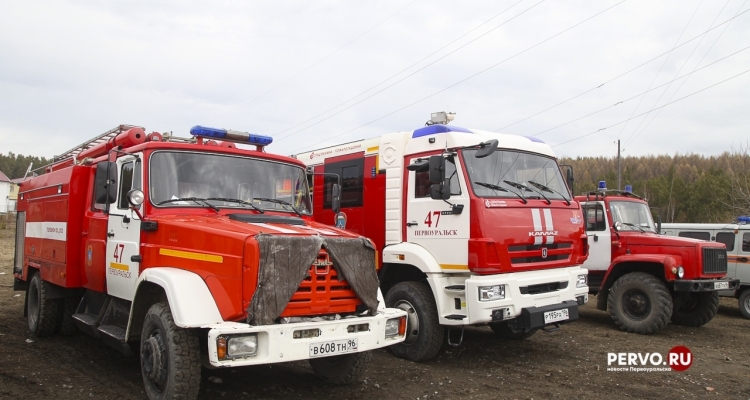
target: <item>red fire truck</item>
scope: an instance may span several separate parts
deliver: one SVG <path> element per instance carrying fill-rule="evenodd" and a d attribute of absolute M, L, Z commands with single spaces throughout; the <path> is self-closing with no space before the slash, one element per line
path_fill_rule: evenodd
<path fill-rule="evenodd" d="M 345 220 L 347 229 L 373 239 L 379 254 L 379 275 L 387 306 L 408 311 L 407 341 L 389 348 L 398 356 L 416 361 L 427 360 L 436 355 L 445 341 L 453 345 L 461 344 L 464 326 L 488 324 L 499 337 L 514 339 L 527 338 L 539 329 L 556 329 L 557 325 L 578 319 L 578 305 L 587 302 L 587 271 L 579 266 L 586 257 L 587 246 L 580 206 L 572 199 L 551 148 L 537 139 L 445 125 L 444 117 L 433 115 L 433 124 L 413 131 L 399 132 L 296 155 L 314 174 L 314 210 L 318 221 L 334 218 L 336 212 L 329 189 L 341 179 L 341 223 Z M 452 334 L 450 327 L 461 331 Z"/>
<path fill-rule="evenodd" d="M 346 384 L 358 378 L 371 358 L 369 351 L 405 340 L 406 312 L 385 308 L 378 287 L 374 246 L 369 240 L 313 221 L 304 164 L 292 159 L 262 151 L 272 138 L 240 132 L 195 126 L 190 139 L 145 132 L 141 127 L 121 125 L 63 154 L 40 175 L 22 183 L 19 200 L 13 289 L 26 291 L 25 312 L 31 332 L 38 337 L 74 333 L 78 328 L 127 354 L 139 354 L 146 392 L 150 398 L 192 398 L 197 397 L 202 363 L 209 367 L 232 367 L 308 359 L 316 373 L 331 383 Z M 236 149 L 235 143 L 255 145 L 257 150 Z M 338 186 L 331 195 L 338 204 Z"/>
<path fill-rule="evenodd" d="M 597 309 L 609 312 L 616 325 L 624 331 L 642 334 L 652 334 L 658 332 L 671 321 L 680 325 L 696 327 L 706 324 L 716 315 L 719 301 L 718 290 L 737 290 L 739 280 L 727 278 L 727 254 L 725 245 L 686 238 L 668 237 L 659 234 L 661 222 L 655 224 L 647 202 L 632 192 L 632 187 L 627 184 L 624 191 L 607 189 L 605 181 L 600 181 L 598 190 L 575 198 L 582 204 L 590 248 L 589 257 L 583 266 L 589 270 L 589 286 L 592 294 L 597 294 Z"/>

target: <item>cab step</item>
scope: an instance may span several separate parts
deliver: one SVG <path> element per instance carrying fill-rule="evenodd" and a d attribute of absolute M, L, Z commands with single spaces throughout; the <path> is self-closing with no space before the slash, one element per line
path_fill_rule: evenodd
<path fill-rule="evenodd" d="M 74 313 L 72 317 L 76 325 L 81 331 L 94 337 L 99 337 L 99 333 L 97 332 L 98 315 L 87 313 Z"/>
<path fill-rule="evenodd" d="M 130 347 L 126 341 L 126 330 L 121 327 L 114 325 L 100 325 L 97 329 L 99 336 L 105 344 L 116 349 L 125 355 L 133 355 Z"/>

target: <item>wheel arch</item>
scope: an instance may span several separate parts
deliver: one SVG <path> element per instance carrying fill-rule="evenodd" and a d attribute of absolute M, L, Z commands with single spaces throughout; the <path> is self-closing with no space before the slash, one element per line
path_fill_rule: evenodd
<path fill-rule="evenodd" d="M 431 253 L 423 247 L 412 243 L 400 243 L 385 247 L 383 251 L 383 265 L 379 273 L 380 283 L 381 288 L 384 294 L 394 285 L 401 282 L 410 281 L 420 282 L 427 281 L 428 274 L 438 273 L 442 273 L 442 269 Z"/>
<path fill-rule="evenodd" d="M 196 328 L 223 321 L 217 305 L 207 285 L 199 275 L 189 271 L 168 267 L 147 268 L 138 278 L 136 293 L 131 308 L 126 335 L 129 341 L 139 337 L 145 314 L 151 306 L 156 303 L 166 301 L 170 308 L 175 324 L 182 328 Z"/>
<path fill-rule="evenodd" d="M 643 272 L 653 275 L 666 283 L 664 271 L 665 266 L 662 262 L 641 260 L 626 260 L 612 265 L 605 276 L 600 290 L 597 294 L 597 309 L 607 311 L 607 298 L 611 287 L 617 280 L 628 273 L 637 272 Z"/>

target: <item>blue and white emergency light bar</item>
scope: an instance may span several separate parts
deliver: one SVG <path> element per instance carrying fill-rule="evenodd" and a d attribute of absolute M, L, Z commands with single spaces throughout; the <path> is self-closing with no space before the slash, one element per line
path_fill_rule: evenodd
<path fill-rule="evenodd" d="M 225 129 L 206 127 L 196 125 L 190 129 L 190 134 L 201 137 L 219 139 L 237 143 L 254 145 L 262 147 L 271 144 L 273 140 L 272 137 Z"/>

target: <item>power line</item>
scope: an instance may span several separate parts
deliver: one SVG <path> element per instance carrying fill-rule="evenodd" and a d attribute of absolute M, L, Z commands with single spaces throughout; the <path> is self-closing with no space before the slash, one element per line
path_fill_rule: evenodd
<path fill-rule="evenodd" d="M 508 125 L 495 129 L 495 133 L 499 131 L 522 122 L 546 112 L 566 103 L 587 94 L 632 72 L 658 59 L 663 56 L 668 54 L 674 50 L 683 46 L 701 37 L 707 33 L 724 25 L 730 22 L 741 15 L 744 14 L 750 10 L 747 10 L 698 35 L 667 51 L 625 72 L 610 79 L 599 85 L 545 109 Z"/>
<path fill-rule="evenodd" d="M 290 134 L 275 139 L 278 142 L 310 128 L 327 120 L 377 95 L 416 74 L 440 61 L 482 37 L 503 26 L 545 1 L 546 0 L 542 0 L 528 8 L 497 26 L 446 54 L 417 70 L 370 95 L 320 120 Z M 330 112 L 338 108 L 356 98 L 370 91 L 433 55 L 463 37 L 468 35 L 471 31 L 458 38 L 415 63 L 388 78 L 363 92 L 326 111 L 290 128 L 280 132 L 282 133 L 304 124 Z M 522 1 L 522 0 L 513 5 L 472 30 L 472 31 L 485 24 L 511 8 Z"/>
<path fill-rule="evenodd" d="M 357 127 L 328 138 L 311 145 L 303 147 L 305 148 L 315 146 L 327 140 L 339 137 L 373 123 L 378 121 L 419 103 L 438 94 L 450 89 L 489 70 L 502 64 L 534 48 L 567 32 L 600 15 L 625 2 L 627 0 L 623 0 L 571 26 L 523 50 L 503 60 L 465 78 L 455 83 L 429 95 L 391 112 Z"/>
<path fill-rule="evenodd" d="M 409 3 L 384 19 L 380 22 L 348 42 L 334 51 L 330 53 L 311 65 L 296 74 L 290 78 L 275 86 L 269 90 L 250 100 L 241 104 L 233 109 L 213 119 L 209 120 L 209 122 L 222 118 L 239 110 L 253 103 L 257 100 L 265 96 L 288 83 L 321 63 L 373 30 L 387 21 L 417 1 L 418 0 L 414 0 Z"/>
<path fill-rule="evenodd" d="M 668 106 L 675 103 L 721 84 L 738 77 L 749 72 L 750 72 L 750 69 L 745 71 L 726 79 L 704 88 L 683 97 L 658 107 L 655 109 L 660 109 Z M 555 147 L 559 146 L 575 141 L 621 124 L 625 123 L 630 120 L 637 118 L 644 115 L 648 113 L 648 111 L 643 113 L 619 122 L 611 125 L 583 135 L 577 137 L 570 140 L 553 145 L 550 147 Z"/>
<path fill-rule="evenodd" d="M 707 56 L 729 26 L 729 24 L 727 24 L 717 37 L 709 48 L 698 62 L 694 68 L 693 73 L 705 58 Z M 631 135 L 632 139 L 628 138 L 628 144 L 633 143 L 637 137 L 641 135 L 648 127 L 658 116 L 662 110 L 661 108 L 653 117 L 644 127 L 641 131 L 635 134 L 635 131 Z M 685 79 L 680 85 L 672 94 L 667 101 L 668 102 L 677 94 L 687 81 L 689 79 Z M 744 6 L 748 2 L 746 0 L 737 11 L 735 17 Z M 729 0 L 727 2 L 720 12 L 714 20 L 714 23 L 721 13 L 729 2 Z M 662 97 L 660 96 L 658 100 L 654 103 L 654 107 Z M 662 94 L 666 93 L 668 87 Z M 683 66 L 684 67 L 687 62 L 687 59 Z M 647 115 L 642 122 L 648 117 Z M 632 137 L 634 133 L 635 137 Z M 681 66 L 680 70 L 683 68 Z"/>
<path fill-rule="evenodd" d="M 535 137 L 542 134 L 580 120 L 584 119 L 593 115 L 617 106 L 618 105 L 629 101 L 644 95 L 650 92 L 669 85 L 674 82 L 688 77 L 694 73 L 724 60 L 750 48 L 750 46 L 748 46 L 717 60 L 698 69 L 695 69 L 691 72 L 655 87 L 626 99 L 619 101 L 614 104 L 590 113 L 578 118 L 566 122 L 545 130 L 541 131 L 529 136 Z M 655 110 L 653 109 L 649 111 Z"/>

